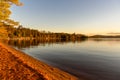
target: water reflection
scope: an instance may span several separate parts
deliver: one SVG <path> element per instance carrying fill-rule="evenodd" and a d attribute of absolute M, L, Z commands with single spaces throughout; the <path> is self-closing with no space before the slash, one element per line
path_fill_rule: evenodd
<path fill-rule="evenodd" d="M 52 39 L 48 40 L 42 39 L 37 39 L 25 40 L 27 39 L 22 40 L 16 39 L 18 40 L 5 40 L 3 41 L 9 45 L 13 46 L 19 49 L 26 48 L 34 47 L 35 46 L 39 46 L 37 45 L 42 46 L 44 46 L 54 44 L 64 44 L 72 42 L 73 43 L 77 43 L 75 42 L 80 43 L 86 40 L 87 39 L 82 39 L 75 41 L 77 40 L 69 41 L 71 40 L 57 39 Z"/>
<path fill-rule="evenodd" d="M 116 41 L 116 42 L 120 41 L 120 38 L 89 38 L 89 40 L 100 42 L 98 41 L 113 41 L 111 42 Z"/>
<path fill-rule="evenodd" d="M 87 79 L 85 80 L 120 80 L 120 59 L 120 39 L 118 38 L 105 38 L 99 39 L 101 38 L 94 39 L 96 38 L 91 38 L 87 40 L 72 41 L 60 40 L 42 40 L 38 39 L 30 40 L 13 40 L 7 41 L 5 42 L 17 48 L 18 48 L 29 55 L 33 56 L 34 57 L 39 60 L 43 61 L 48 64 L 59 68 L 76 76 L 80 78 L 83 77 L 87 77 Z M 33 46 L 37 46 L 38 47 L 33 47 Z M 53 46 L 48 46 L 51 45 Z M 23 48 L 25 49 L 22 49 Z"/>

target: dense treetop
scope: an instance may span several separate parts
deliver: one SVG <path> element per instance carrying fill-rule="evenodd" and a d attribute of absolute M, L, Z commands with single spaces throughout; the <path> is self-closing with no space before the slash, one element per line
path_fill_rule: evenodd
<path fill-rule="evenodd" d="M 10 11 L 10 7 L 14 4 L 18 6 L 22 5 L 23 4 L 18 1 L 20 0 L 0 0 L 0 37 L 7 37 L 8 35 L 7 31 L 5 27 L 7 25 L 9 25 L 14 26 L 19 24 L 19 23 L 14 21 L 14 20 L 9 19 L 10 15 L 12 12 Z"/>
<path fill-rule="evenodd" d="M 22 5 L 23 4 L 18 1 L 20 0 L 0 0 L 0 26 L 5 25 L 3 24 L 11 25 L 15 24 L 13 25 L 18 25 L 18 22 L 12 21 L 14 20 L 9 19 L 9 17 L 12 12 L 10 11 L 10 7 L 14 4 L 18 6 Z"/>

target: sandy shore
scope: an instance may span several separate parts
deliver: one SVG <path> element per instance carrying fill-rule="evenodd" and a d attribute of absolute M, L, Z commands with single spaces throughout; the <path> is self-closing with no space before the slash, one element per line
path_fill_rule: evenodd
<path fill-rule="evenodd" d="M 13 48 L 9 47 L 9 46 L 4 44 L 0 42 L 0 80 L 81 80 L 79 79 L 74 76 L 67 73 L 56 68 L 50 66 L 44 63 L 39 61 L 28 55 Z"/>

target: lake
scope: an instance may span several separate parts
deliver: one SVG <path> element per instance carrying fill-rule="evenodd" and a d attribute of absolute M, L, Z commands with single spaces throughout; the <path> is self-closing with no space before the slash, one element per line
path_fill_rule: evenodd
<path fill-rule="evenodd" d="M 21 41 L 17 40 L 13 40 L 7 41 L 8 44 L 14 47 L 19 50 L 24 52 L 29 55 L 52 66 L 59 68 L 69 73 L 78 77 L 86 77 L 87 80 L 120 80 L 120 39 L 118 38 L 114 39 L 108 38 L 104 39 L 92 39 L 77 41 L 58 41 L 60 40 L 53 41 L 35 40 L 29 41 L 31 40 L 23 40 Z"/>

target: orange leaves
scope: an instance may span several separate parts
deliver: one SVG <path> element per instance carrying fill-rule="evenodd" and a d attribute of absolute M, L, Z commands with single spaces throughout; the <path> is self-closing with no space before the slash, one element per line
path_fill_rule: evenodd
<path fill-rule="evenodd" d="M 11 8 L 12 4 L 14 4 L 18 6 L 22 6 L 23 5 L 20 1 L 19 3 L 19 0 L 0 0 L 0 22 L 3 22 L 10 25 L 18 25 L 19 23 L 9 19 L 9 17 L 12 12 L 10 10 L 10 6 Z"/>

